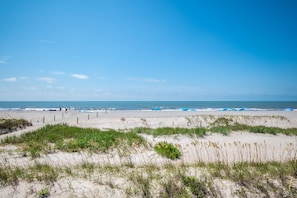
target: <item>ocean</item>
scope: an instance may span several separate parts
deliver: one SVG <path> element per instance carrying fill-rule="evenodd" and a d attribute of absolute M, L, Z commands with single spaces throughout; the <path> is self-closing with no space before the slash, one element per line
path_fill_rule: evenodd
<path fill-rule="evenodd" d="M 186 111 L 297 111 L 297 101 L 0 101 L 0 110 L 11 110 L 30 111 L 52 111 L 61 109 L 68 109 L 80 111 L 114 110 L 147 110 Z"/>

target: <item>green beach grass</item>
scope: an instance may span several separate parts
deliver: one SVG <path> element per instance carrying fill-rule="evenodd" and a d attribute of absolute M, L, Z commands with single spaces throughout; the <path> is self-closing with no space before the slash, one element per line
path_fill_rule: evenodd
<path fill-rule="evenodd" d="M 0 134 L 8 133 L 14 131 L 19 130 L 17 129 L 22 129 L 27 127 L 32 126 L 32 123 L 24 119 L 6 119 L 0 118 Z"/>
<path fill-rule="evenodd" d="M 85 150 L 93 152 L 106 152 L 122 145 L 135 146 L 143 145 L 146 143 L 144 139 L 136 133 L 132 132 L 127 132 L 125 133 L 113 130 L 103 131 L 96 129 L 86 128 L 82 128 L 69 126 L 65 124 L 59 124 L 57 125 L 48 125 L 44 127 L 33 132 L 24 134 L 18 137 L 14 136 L 7 137 L 2 140 L 0 144 L 15 144 L 21 147 L 22 151 L 26 153 L 29 152 L 32 158 L 39 157 L 41 153 L 49 153 L 55 150 L 59 150 L 67 152 L 76 152 L 80 151 Z"/>

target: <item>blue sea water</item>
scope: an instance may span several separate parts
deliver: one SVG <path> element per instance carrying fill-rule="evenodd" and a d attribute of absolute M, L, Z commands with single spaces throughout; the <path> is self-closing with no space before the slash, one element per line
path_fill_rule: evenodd
<path fill-rule="evenodd" d="M 296 111 L 297 107 L 297 101 L 0 101 L 0 110 L 57 110 L 60 108 L 64 108 L 82 111 L 85 110 L 91 111 L 92 110 L 103 110 L 107 109 L 116 110 L 170 110 L 193 111 L 259 111 L 263 110 L 274 111 L 272 110 L 281 111 Z"/>

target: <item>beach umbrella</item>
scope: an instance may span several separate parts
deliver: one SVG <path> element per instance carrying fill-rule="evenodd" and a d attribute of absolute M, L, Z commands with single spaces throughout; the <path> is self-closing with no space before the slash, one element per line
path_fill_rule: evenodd
<path fill-rule="evenodd" d="M 159 107 L 155 107 L 151 109 L 154 111 L 161 111 L 161 108 Z"/>

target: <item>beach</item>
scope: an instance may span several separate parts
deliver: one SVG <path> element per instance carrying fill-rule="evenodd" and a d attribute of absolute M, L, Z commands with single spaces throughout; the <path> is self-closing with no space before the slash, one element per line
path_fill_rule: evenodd
<path fill-rule="evenodd" d="M 273 161 L 282 163 L 292 160 L 296 160 L 297 148 L 297 136 L 292 136 L 281 134 L 271 135 L 273 134 L 252 133 L 245 131 L 234 131 L 227 135 L 209 132 L 203 137 L 192 137 L 184 135 L 159 136 L 155 137 L 151 135 L 140 134 L 152 146 L 164 141 L 171 143 L 179 148 L 182 154 L 180 158 L 176 160 L 170 160 L 159 155 L 151 149 L 143 148 L 145 147 L 134 148 L 124 155 L 120 155 L 119 152 L 112 151 L 111 153 L 94 153 L 90 155 L 86 152 L 79 152 L 69 153 L 59 151 L 43 155 L 33 160 L 30 157 L 22 156 L 16 152 L 17 147 L 10 145 L 1 146 L 1 158 L 12 166 L 27 167 L 36 164 L 49 164 L 56 167 L 73 167 L 83 163 L 93 163 L 101 166 L 121 166 L 124 164 L 131 164 L 135 167 L 140 167 L 152 164 L 165 167 L 168 163 L 176 166 L 185 165 L 191 166 L 198 163 L 217 163 L 230 164 L 246 162 L 259 162 L 263 163 Z M 207 128 L 219 118 L 224 117 L 234 122 L 251 126 L 257 126 L 276 127 L 285 129 L 292 128 L 297 128 L 297 112 L 275 111 L 213 111 L 209 112 L 205 111 L 171 111 L 117 110 L 79 111 L 11 111 L 0 111 L 0 117 L 7 119 L 15 118 L 18 119 L 25 119 L 31 122 L 33 126 L 24 129 L 1 135 L 0 140 L 10 136 L 16 136 L 36 130 L 47 125 L 64 124 L 77 127 L 99 129 L 103 131 L 111 129 L 118 130 L 124 133 L 135 128 L 162 128 L 166 127 L 175 128 L 195 128 L 203 127 Z M 1 190 L 6 196 L 13 191 L 9 186 Z M 92 182 L 90 184 L 83 182 L 87 189 L 96 188 Z M 103 195 L 111 195 L 109 190 L 101 190 Z M 54 194 L 52 189 L 50 194 L 60 198 L 59 193 Z M 118 194 L 114 194 L 115 197 L 121 197 L 121 193 L 117 191 Z M 23 190 L 24 186 L 18 185 L 19 191 Z M 62 185 L 61 189 L 56 191 L 64 190 L 68 188 Z M 82 192 L 73 190 L 74 195 Z M 77 185 L 71 180 L 72 185 Z M 120 178 L 115 182 L 121 182 Z M 17 194 L 21 196 L 25 194 Z M 28 185 L 35 185 L 26 183 Z"/>

